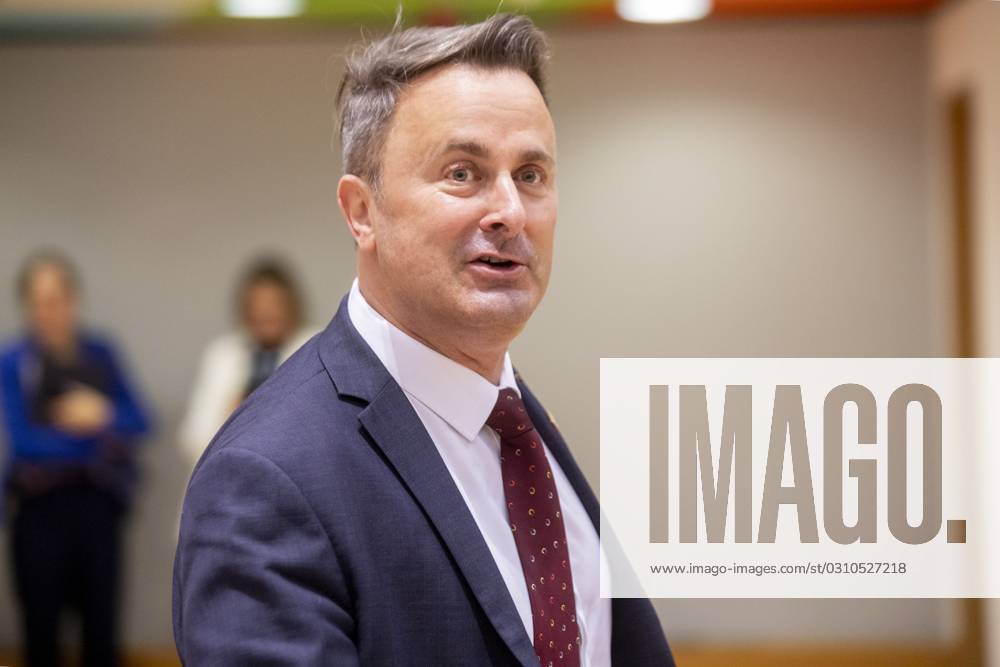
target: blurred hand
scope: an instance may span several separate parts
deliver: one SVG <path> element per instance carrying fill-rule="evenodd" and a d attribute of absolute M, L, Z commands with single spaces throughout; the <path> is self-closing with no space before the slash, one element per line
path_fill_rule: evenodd
<path fill-rule="evenodd" d="M 62 395 L 52 403 L 51 410 L 52 421 L 55 426 L 77 436 L 87 436 L 94 435 L 102 431 L 109 425 L 112 415 L 112 408 L 110 403 L 102 394 L 87 387 L 81 386 Z"/>

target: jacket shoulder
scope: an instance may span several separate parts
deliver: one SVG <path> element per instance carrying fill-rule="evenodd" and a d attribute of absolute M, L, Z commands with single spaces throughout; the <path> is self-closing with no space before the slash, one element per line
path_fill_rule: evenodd
<path fill-rule="evenodd" d="M 0 347 L 0 365 L 6 367 L 16 363 L 18 359 L 24 354 L 27 348 L 27 342 L 23 339 L 16 339 L 3 343 Z"/>
<path fill-rule="evenodd" d="M 117 357 L 118 345 L 112 335 L 98 330 L 87 329 L 82 331 L 78 334 L 80 346 L 88 353 L 94 357 L 102 359 L 113 359 Z"/>
<path fill-rule="evenodd" d="M 313 447 L 337 427 L 338 420 L 330 420 L 339 401 L 336 391 L 319 356 L 317 343 L 315 339 L 308 342 L 279 367 L 271 377 L 249 397 L 221 428 L 206 451 L 201 461 L 226 448 L 236 447 L 253 451 L 277 463 L 283 460 L 294 460 L 295 451 Z"/>

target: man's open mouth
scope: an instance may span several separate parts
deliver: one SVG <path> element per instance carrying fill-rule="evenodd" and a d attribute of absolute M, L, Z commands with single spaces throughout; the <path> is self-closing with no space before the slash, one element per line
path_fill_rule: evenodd
<path fill-rule="evenodd" d="M 476 262 L 485 264 L 495 268 L 509 268 L 520 265 L 516 262 L 510 260 L 494 257 L 485 256 L 477 259 Z"/>

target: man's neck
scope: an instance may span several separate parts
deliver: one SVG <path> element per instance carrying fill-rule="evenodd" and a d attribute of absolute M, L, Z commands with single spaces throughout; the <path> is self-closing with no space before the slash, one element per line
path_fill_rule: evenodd
<path fill-rule="evenodd" d="M 493 384 L 498 385 L 501 377 L 508 346 L 507 342 L 501 341 L 491 344 L 482 344 L 474 346 L 460 344 L 444 336 L 438 336 L 429 331 L 410 326 L 396 318 L 392 313 L 372 290 L 366 290 L 364 285 L 359 280 L 359 289 L 363 297 L 370 307 L 391 324 L 407 335 L 433 350 L 480 375 Z"/>

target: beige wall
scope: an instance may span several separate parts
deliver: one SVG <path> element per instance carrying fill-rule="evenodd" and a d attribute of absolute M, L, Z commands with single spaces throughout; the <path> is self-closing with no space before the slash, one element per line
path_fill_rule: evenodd
<path fill-rule="evenodd" d="M 980 356 L 997 356 L 1000 352 L 1000 202 L 1000 3 L 993 0 L 963 0 L 953 2 L 936 16 L 931 29 L 931 89 L 936 118 L 931 147 L 935 156 L 934 188 L 930 191 L 935 224 L 935 234 L 947 240 L 950 227 L 948 212 L 948 192 L 942 187 L 947 181 L 947 154 L 943 130 L 945 104 L 949 97 L 960 91 L 968 92 L 971 102 L 971 126 L 972 214 L 975 272 L 974 278 L 977 351 Z M 985 626 L 989 664 L 1000 667 L 1000 604 L 995 600 L 986 600 Z M 1000 543 L 994 542 L 984 561 L 992 566 L 1000 553 Z"/>
<path fill-rule="evenodd" d="M 597 409 L 598 361 L 601 356 L 923 356 L 943 352 L 929 269 L 933 240 L 922 194 L 927 181 L 926 25 L 913 19 L 859 22 L 725 23 L 669 29 L 629 27 L 555 31 L 551 95 L 559 136 L 561 211 L 555 274 L 548 298 L 513 351 L 516 364 L 555 415 L 594 483 L 598 477 Z M 347 36 L 198 43 L 10 45 L 0 48 L 0 283 L 9 284 L 18 258 L 42 242 L 69 248 L 85 270 L 91 319 L 118 333 L 159 415 L 161 431 L 146 453 L 147 481 L 132 524 L 127 637 L 140 645 L 169 643 L 170 578 L 176 510 L 186 473 L 172 439 L 202 344 L 226 326 L 232 276 L 259 247 L 276 247 L 296 259 L 311 293 L 316 320 L 326 321 L 353 277 L 353 250 L 336 211 L 333 190 L 340 162 L 330 147 L 332 94 Z M 948 605 L 933 602 L 675 601 L 657 603 L 673 640 L 848 639 L 946 638 L 952 626 Z M 0 587 L 0 645 L 13 641 L 12 609 L 7 587 Z M 6 296 L 0 299 L 0 333 L 16 329 L 15 307 Z"/>

